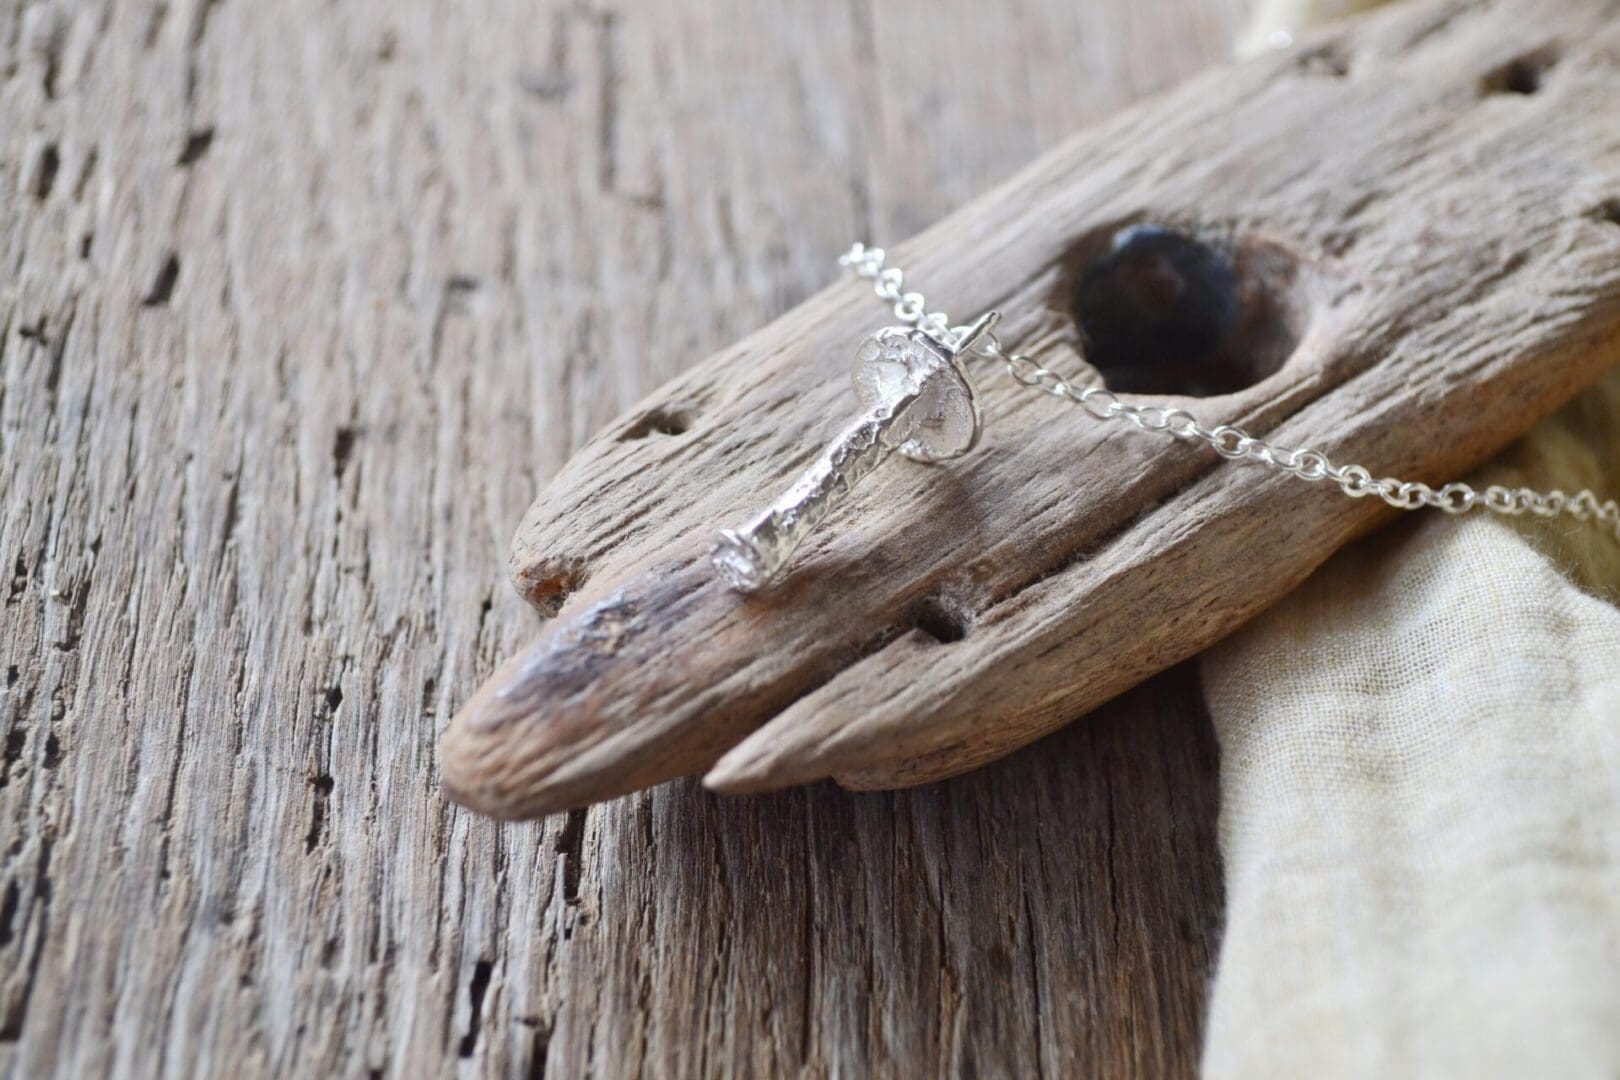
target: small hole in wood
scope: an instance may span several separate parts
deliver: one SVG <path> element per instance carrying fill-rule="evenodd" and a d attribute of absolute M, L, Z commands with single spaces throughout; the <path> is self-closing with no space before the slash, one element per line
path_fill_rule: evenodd
<path fill-rule="evenodd" d="M 1558 53 L 1549 47 L 1516 58 L 1491 72 L 1484 80 L 1485 93 L 1528 95 L 1535 94 L 1541 89 L 1547 73 L 1554 67 L 1558 59 Z"/>
<path fill-rule="evenodd" d="M 167 255 L 141 304 L 146 307 L 162 307 L 169 303 L 180 272 L 180 263 L 176 254 L 172 252 Z"/>
<path fill-rule="evenodd" d="M 1620 197 L 1615 197 L 1600 203 L 1593 211 L 1591 215 L 1596 221 L 1613 225 L 1620 225 Z"/>
<path fill-rule="evenodd" d="M 214 128 L 208 127 L 191 131 L 188 135 L 177 161 L 179 167 L 188 167 L 195 164 L 205 156 L 211 146 L 215 132 Z"/>
<path fill-rule="evenodd" d="M 653 435 L 674 436 L 682 435 L 688 431 L 693 419 L 693 413 L 689 410 L 681 408 L 657 408 L 641 416 L 630 425 L 620 437 L 620 441 L 631 441 L 646 438 Z"/>
<path fill-rule="evenodd" d="M 1296 257 L 1282 246 L 1259 238 L 1208 235 L 1168 224 L 1140 223 L 1100 231 L 1080 243 L 1075 252 L 1069 303 L 1085 356 L 1110 389 L 1132 393 L 1213 396 L 1245 389 L 1277 371 L 1297 347 L 1311 313 Z"/>
<path fill-rule="evenodd" d="M 966 620 L 960 611 L 939 597 L 928 597 L 920 603 L 913 613 L 911 619 L 913 626 L 939 643 L 946 644 L 960 641 L 965 637 L 967 630 Z"/>
<path fill-rule="evenodd" d="M 469 1007 L 470 1017 L 468 1027 L 458 1046 L 458 1056 L 465 1059 L 473 1057 L 481 1030 L 484 999 L 491 981 L 493 965 L 489 959 L 480 958 L 475 964 L 469 987 Z"/>
<path fill-rule="evenodd" d="M 334 476 L 341 482 L 351 461 L 359 435 L 358 429 L 350 425 L 342 425 L 335 431 L 332 452 Z"/>
<path fill-rule="evenodd" d="M 519 582 L 520 592 L 544 618 L 554 617 L 585 582 L 586 576 L 584 569 L 570 567 L 559 569 L 541 567 L 536 574 Z"/>
<path fill-rule="evenodd" d="M 47 143 L 42 147 L 34 164 L 34 171 L 29 185 L 35 198 L 43 201 L 48 197 L 54 185 L 61 164 L 59 151 L 56 143 Z"/>
<path fill-rule="evenodd" d="M 2 899 L 0 897 L 0 947 L 5 947 L 14 940 L 15 932 L 13 928 L 16 914 L 19 908 L 20 888 L 14 879 L 8 883 Z"/>
<path fill-rule="evenodd" d="M 9 766 L 20 759 L 25 748 L 26 742 L 26 733 L 22 728 L 17 727 L 8 732 L 3 751 L 0 755 L 0 778 L 4 778 Z"/>
<path fill-rule="evenodd" d="M 1340 78 L 1347 76 L 1350 70 L 1350 60 L 1338 45 L 1328 45 L 1307 52 L 1300 56 L 1297 62 L 1298 69 L 1304 74 L 1317 77 Z"/>

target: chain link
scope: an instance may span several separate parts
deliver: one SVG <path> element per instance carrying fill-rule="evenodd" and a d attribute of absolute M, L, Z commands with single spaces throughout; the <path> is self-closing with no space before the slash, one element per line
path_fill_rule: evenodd
<path fill-rule="evenodd" d="M 1455 481 L 1436 489 L 1421 482 L 1375 477 L 1362 465 L 1337 465 L 1318 450 L 1269 443 L 1227 423 L 1208 429 L 1183 409 L 1126 402 L 1104 387 L 1078 387 L 1062 375 L 1015 351 L 1008 352 L 993 332 L 984 334 L 971 350 L 976 355 L 1003 364 L 1008 375 L 1019 384 L 1076 404 L 1097 420 L 1127 420 L 1142 430 L 1209 445 L 1224 458 L 1262 463 L 1309 482 L 1331 481 L 1349 498 L 1376 496 L 1395 508 L 1411 510 L 1427 507 L 1458 515 L 1477 508 L 1508 516 L 1529 514 L 1543 518 L 1566 517 L 1603 526 L 1620 541 L 1620 506 L 1614 498 L 1602 501 L 1589 489 L 1570 496 L 1560 490 L 1547 491 L 1491 485 L 1480 489 Z M 964 327 L 953 327 L 944 312 L 928 312 L 923 294 L 905 290 L 903 270 L 885 265 L 885 250 L 856 243 L 838 262 L 873 283 L 877 296 L 892 305 L 896 319 L 925 331 L 950 348 L 959 345 Z"/>

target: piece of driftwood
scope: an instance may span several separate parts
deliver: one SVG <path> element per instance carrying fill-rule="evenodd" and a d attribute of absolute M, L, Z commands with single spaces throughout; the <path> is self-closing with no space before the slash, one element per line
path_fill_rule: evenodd
<path fill-rule="evenodd" d="M 944 467 L 889 466 L 852 497 L 769 594 L 744 599 L 722 587 L 703 556 L 716 531 L 771 498 L 852 414 L 845 372 L 853 348 L 885 319 L 867 290 L 842 281 L 743 342 L 667 384 L 586 446 L 531 508 L 515 538 L 511 567 L 519 590 L 555 618 L 462 709 L 440 744 L 447 790 L 491 815 L 522 817 L 590 802 L 720 763 L 707 780 L 724 791 L 758 790 L 830 776 L 857 788 L 915 784 L 972 768 L 1023 745 L 1216 640 L 1295 585 L 1335 549 L 1388 514 L 1385 507 L 1088 417 L 1000 380 L 985 384 L 988 432 L 975 454 Z M 1148 388 L 1209 424 L 1227 423 L 1401 477 L 1443 482 L 1489 455 L 1620 357 L 1620 29 L 1608 4 L 1403 7 L 1281 55 L 1217 72 L 1070 141 L 894 253 L 913 286 L 961 320 L 997 306 L 1008 337 L 1089 382 L 1078 339 L 1115 386 Z M 1125 228 L 1164 222 L 1146 268 L 1109 266 Z M 1225 391 L 1197 399 L 1168 392 L 1195 383 Z M 1076 327 L 1077 309 L 1107 325 Z"/>

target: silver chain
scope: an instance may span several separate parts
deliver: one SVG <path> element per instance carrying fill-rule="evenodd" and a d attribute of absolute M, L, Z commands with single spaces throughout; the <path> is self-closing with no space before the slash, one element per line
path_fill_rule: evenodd
<path fill-rule="evenodd" d="M 1503 515 L 1530 514 L 1548 519 L 1562 515 L 1603 526 L 1620 541 L 1620 506 L 1614 498 L 1602 501 L 1589 489 L 1570 496 L 1558 489 L 1546 492 L 1491 484 L 1482 490 L 1457 481 L 1435 489 L 1422 482 L 1373 477 L 1365 466 L 1335 464 L 1322 452 L 1305 447 L 1289 448 L 1254 437 L 1227 423 L 1208 429 L 1183 409 L 1125 402 L 1102 386 L 1080 387 L 1023 354 L 1007 351 L 994 332 L 987 332 L 969 349 L 972 354 L 1004 364 L 1007 374 L 1019 384 L 1074 403 L 1098 420 L 1126 419 L 1141 429 L 1184 440 L 1204 442 L 1225 458 L 1258 462 L 1311 482 L 1326 480 L 1336 483 L 1345 495 L 1356 499 L 1375 494 L 1393 507 L 1408 510 L 1430 507 L 1457 515 L 1479 507 Z M 904 273 L 899 267 L 885 267 L 885 250 L 856 243 L 838 262 L 861 277 L 873 281 L 876 296 L 892 305 L 896 319 L 925 331 L 950 347 L 958 345 L 963 327 L 953 327 L 944 312 L 928 312 L 923 294 L 904 289 Z"/>

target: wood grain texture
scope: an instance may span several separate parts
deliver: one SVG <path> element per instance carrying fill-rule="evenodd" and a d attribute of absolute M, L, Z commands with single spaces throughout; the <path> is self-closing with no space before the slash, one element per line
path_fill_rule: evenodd
<path fill-rule="evenodd" d="M 662 381 L 805 299 L 852 235 L 909 236 L 1070 132 L 1219 55 L 1240 19 L 1236 4 L 1009 3 L 988 23 L 977 0 L 906 4 L 344 3 L 169 2 L 0 4 L 0 975 L 0 1076 L 717 1074 L 1190 1072 L 1220 895 L 1214 848 L 1214 749 L 1185 668 L 1036 750 L 969 779 L 901 795 L 852 796 L 823 786 L 765 799 L 722 800 L 686 783 L 540 823 L 501 828 L 441 798 L 433 742 L 450 709 L 535 629 L 504 580 L 506 542 L 526 503 L 583 440 Z"/>
<path fill-rule="evenodd" d="M 508 818 L 557 811 L 715 765 L 707 782 L 726 791 L 754 791 L 831 777 L 865 789 L 922 783 L 975 767 L 1028 743 L 1218 640 L 1303 580 L 1339 546 L 1391 514 L 1381 502 L 1223 460 L 1212 450 L 1093 421 L 1070 405 L 1002 381 L 981 380 L 991 424 L 978 450 L 943 467 L 887 466 L 851 495 L 771 591 L 741 599 L 713 574 L 705 553 L 717 530 L 766 504 L 856 412 L 845 375 L 855 346 L 884 319 L 868 291 L 843 282 L 659 389 L 585 445 L 529 511 L 514 542 L 513 571 L 520 589 L 557 617 L 459 714 L 442 743 L 447 788 L 470 806 Z M 1207 427 L 1231 423 L 1278 443 L 1438 486 L 1479 463 L 1620 360 L 1620 232 L 1608 211 L 1620 190 L 1620 23 L 1599 0 L 1467 6 L 1430 0 L 1345 26 L 1292 52 L 1213 72 L 1081 134 L 898 250 L 910 283 L 964 322 L 992 306 L 1003 310 L 1007 337 L 1090 385 L 1069 298 L 1125 224 L 1165 221 L 1231 248 L 1257 323 L 1274 324 L 1246 350 L 1255 378 L 1215 397 L 1142 396 L 1192 411 Z M 931 631 L 943 611 L 955 632 Z"/>

